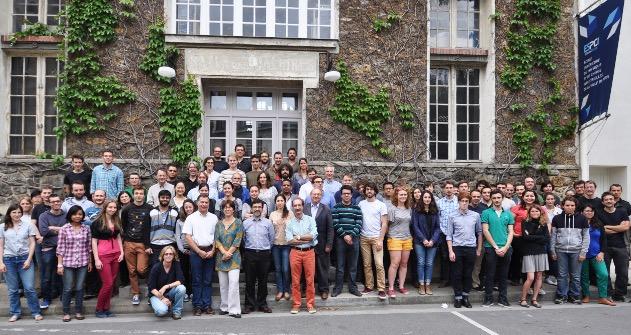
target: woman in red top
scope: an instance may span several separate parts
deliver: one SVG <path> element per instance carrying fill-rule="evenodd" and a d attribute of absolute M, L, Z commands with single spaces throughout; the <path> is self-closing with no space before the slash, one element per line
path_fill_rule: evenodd
<path fill-rule="evenodd" d="M 537 199 L 536 193 L 532 190 L 527 190 L 522 194 L 520 203 L 510 209 L 515 219 L 514 228 L 514 235 L 512 243 L 513 253 L 509 270 L 509 274 L 508 278 L 513 286 L 520 286 L 520 280 L 523 276 L 521 272 L 522 266 L 522 258 L 523 254 L 521 250 L 522 243 L 522 223 L 528 219 L 528 211 L 533 204 L 540 205 Z"/>
<path fill-rule="evenodd" d="M 101 318 L 114 316 L 110 311 L 110 303 L 114 281 L 118 273 L 119 265 L 123 258 L 121 234 L 122 229 L 116 200 L 108 200 L 105 203 L 102 211 L 91 225 L 92 239 L 92 248 L 95 261 L 95 265 L 101 279 L 102 285 L 98 295 L 96 310 L 96 316 Z"/>

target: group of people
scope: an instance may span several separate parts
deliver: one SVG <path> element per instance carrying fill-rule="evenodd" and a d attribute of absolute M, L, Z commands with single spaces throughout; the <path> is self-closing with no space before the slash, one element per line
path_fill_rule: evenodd
<path fill-rule="evenodd" d="M 83 294 L 98 295 L 96 317 L 111 317 L 110 302 L 118 278 L 122 285 L 130 284 L 131 303 L 138 306 L 143 295 L 138 278 L 146 278 L 146 296 L 156 315 L 181 319 L 184 302 L 192 301 L 194 316 L 217 313 L 237 318 L 255 311 L 269 313 L 267 275 L 274 265 L 277 300 L 292 300 L 291 314 L 299 314 L 305 290 L 307 312 L 316 313 L 315 294 L 324 299 L 341 295 L 346 277 L 349 293 L 358 296 L 374 293 L 382 301 L 410 293 L 406 287 L 409 263 L 416 265 L 410 276 L 419 295 L 433 295 L 434 259 L 439 255 L 441 286 L 453 286 L 455 307 L 472 307 L 468 297 L 473 288 L 485 292 L 483 306 L 509 306 L 507 284 L 522 285 L 519 306 L 540 308 L 543 281 L 557 286 L 555 303 L 589 303 L 590 271 L 595 274 L 599 303 L 609 305 L 626 300 L 628 276 L 630 204 L 621 198 L 622 186 L 615 184 L 597 198 L 595 181 L 578 181 L 560 198 L 549 181 L 544 181 L 538 191 L 532 177 L 516 183 L 478 181 L 473 188 L 466 182 L 443 181 L 440 199 L 431 182 L 413 186 L 383 183 L 381 194 L 375 182 L 361 180 L 355 183 L 351 174 L 336 180 L 334 166 L 326 166 L 322 176 L 290 147 L 286 161 L 282 152 L 254 154 L 248 160 L 244 145 L 236 145 L 234 153 L 223 159 L 223 149 L 217 146 L 201 165 L 190 161 L 183 178 L 174 164 L 155 170 L 156 183 L 145 189 L 138 173 L 129 173 L 126 186 L 122 170 L 113 164 L 113 151 L 107 150 L 102 153 L 103 163 L 88 171 L 80 154 L 72 156 L 72 169 L 64 177 L 65 200 L 47 185 L 9 207 L 0 229 L 0 271 L 5 273 L 10 302 L 10 322 L 21 318 L 20 289 L 24 293 L 34 319 L 42 320 L 42 313 L 56 297 L 61 297 L 64 322 L 83 319 Z M 221 299 L 218 312 L 212 308 L 212 281 L 215 271 L 219 280 Z M 245 273 L 246 290 L 243 305 L 240 300 L 239 277 L 242 269 Z M 41 284 L 40 301 L 35 289 L 35 262 Z M 363 268 L 364 289 L 358 289 L 358 264 Z M 615 263 L 615 284 L 609 280 L 609 265 Z M 337 267 L 333 286 L 329 281 L 330 266 Z"/>

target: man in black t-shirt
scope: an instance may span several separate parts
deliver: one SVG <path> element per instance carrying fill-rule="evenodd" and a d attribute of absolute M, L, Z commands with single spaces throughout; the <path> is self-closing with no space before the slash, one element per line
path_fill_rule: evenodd
<path fill-rule="evenodd" d="M 597 211 L 602 209 L 602 199 L 596 196 L 596 192 L 597 186 L 595 182 L 590 180 L 584 182 L 584 196 L 581 198 L 579 198 L 576 209 L 577 212 L 581 212 L 587 204 L 591 205 Z"/>
<path fill-rule="evenodd" d="M 605 231 L 607 238 L 607 247 L 605 250 L 605 263 L 609 270 L 612 259 L 615 265 L 616 279 L 613 289 L 609 279 L 608 289 L 613 300 L 624 302 L 627 291 L 629 256 L 627 250 L 624 236 L 629 227 L 629 219 L 626 213 L 621 209 L 615 208 L 615 199 L 613 194 L 609 192 L 605 192 L 601 195 L 603 208 L 597 211 L 599 220 L 604 224 Z"/>
<path fill-rule="evenodd" d="M 631 204 L 627 201 L 621 198 L 622 192 L 622 186 L 619 184 L 612 184 L 609 189 L 609 191 L 614 197 L 615 203 L 615 207 L 618 208 L 623 209 L 627 215 L 631 215 Z"/>
<path fill-rule="evenodd" d="M 85 193 L 89 200 L 91 200 L 91 193 L 90 188 L 92 172 L 88 169 L 84 169 L 84 157 L 80 155 L 76 154 L 71 157 L 72 166 L 72 170 L 65 174 L 63 181 L 64 187 L 64 191 L 67 196 L 71 196 L 71 186 L 74 181 L 78 180 L 82 182 L 85 186 Z"/>

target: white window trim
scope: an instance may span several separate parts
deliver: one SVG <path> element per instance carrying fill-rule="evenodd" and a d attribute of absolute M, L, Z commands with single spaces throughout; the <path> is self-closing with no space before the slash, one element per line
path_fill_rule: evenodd
<path fill-rule="evenodd" d="M 3 119 L 5 120 L 3 128 L 6 147 L 4 147 L 4 157 L 21 158 L 31 158 L 44 151 L 45 147 L 44 137 L 45 123 L 45 81 L 46 77 L 45 72 L 45 58 L 59 58 L 58 54 L 47 52 L 12 52 L 4 56 L 4 68 L 6 69 L 4 78 L 7 85 L 7 93 L 5 97 L 5 113 Z M 32 155 L 28 154 L 10 154 L 11 110 L 11 93 L 10 89 L 12 68 L 11 67 L 11 57 L 37 57 L 37 79 L 36 83 L 37 87 L 36 100 L 37 111 L 36 114 L 36 145 L 35 149 L 36 153 Z M 62 155 L 66 155 L 66 137 L 62 142 Z"/>
<path fill-rule="evenodd" d="M 177 30 L 176 18 L 177 16 L 177 7 L 174 0 L 164 0 L 164 4 L 167 26 L 165 30 L 168 34 L 177 35 Z M 200 35 L 205 36 L 209 36 L 209 9 L 210 7 L 209 0 L 200 0 Z M 266 19 L 266 37 L 275 37 L 275 0 L 267 0 Z M 331 0 L 331 14 L 330 37 L 324 40 L 332 39 L 334 40 L 339 38 L 338 24 L 339 18 L 339 0 Z M 299 0 L 299 26 L 298 24 L 299 33 L 298 38 L 303 39 L 307 39 L 307 12 L 308 0 Z M 243 8 L 242 4 L 242 0 L 234 0 L 234 19 L 233 36 L 243 36 L 242 32 L 243 30 L 242 12 Z"/>
<path fill-rule="evenodd" d="M 37 22 L 47 24 L 48 14 L 48 0 L 38 0 L 38 18 Z M 15 13 L 13 9 L 13 2 L 16 0 L 9 0 L 11 8 L 10 21 L 11 21 L 10 30 L 11 32 L 15 32 L 14 29 L 15 24 L 14 17 Z M 67 0 L 64 0 L 63 3 L 64 7 Z M 56 26 L 50 25 L 51 28 Z"/>
<path fill-rule="evenodd" d="M 440 46 L 431 46 L 432 38 L 428 39 L 430 47 L 435 48 L 481 49 L 485 49 L 488 44 L 488 40 L 484 38 L 488 33 L 489 9 L 487 8 L 495 6 L 486 3 L 494 1 L 479 0 L 478 37 L 478 47 L 463 47 L 457 46 L 457 35 L 458 31 L 457 24 L 458 13 L 456 0 L 449 0 L 449 46 L 444 47 Z M 431 14 L 431 8 L 428 9 L 428 14 Z M 430 37 L 432 33 L 428 33 L 428 37 Z M 430 27 L 431 23 L 427 26 Z M 429 1 L 428 6 L 429 8 Z"/>

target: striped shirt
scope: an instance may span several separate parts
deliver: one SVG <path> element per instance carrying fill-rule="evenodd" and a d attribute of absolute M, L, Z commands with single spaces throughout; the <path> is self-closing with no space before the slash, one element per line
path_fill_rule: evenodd
<path fill-rule="evenodd" d="M 170 208 L 166 211 L 162 211 L 157 207 L 152 209 L 149 214 L 151 218 L 150 239 L 150 243 L 154 245 L 162 245 L 160 246 L 176 243 L 176 238 L 175 233 L 178 216 L 178 212 L 174 209 Z"/>
<path fill-rule="evenodd" d="M 89 227 L 83 224 L 80 227 L 79 231 L 75 231 L 71 224 L 67 223 L 60 229 L 57 247 L 56 254 L 62 257 L 62 263 L 64 267 L 77 268 L 87 266 L 90 258 L 91 246 L 91 231 Z"/>
<path fill-rule="evenodd" d="M 340 202 L 332 208 L 333 229 L 338 237 L 343 237 L 347 235 L 354 237 L 360 236 L 363 220 L 361 208 L 357 205 L 345 205 Z"/>
<path fill-rule="evenodd" d="M 102 190 L 106 192 L 106 197 L 116 199 L 119 193 L 124 190 L 124 176 L 122 170 L 113 164 L 108 168 L 103 164 L 95 167 L 92 173 L 92 176 L 90 188 L 91 192 L 98 190 Z"/>

